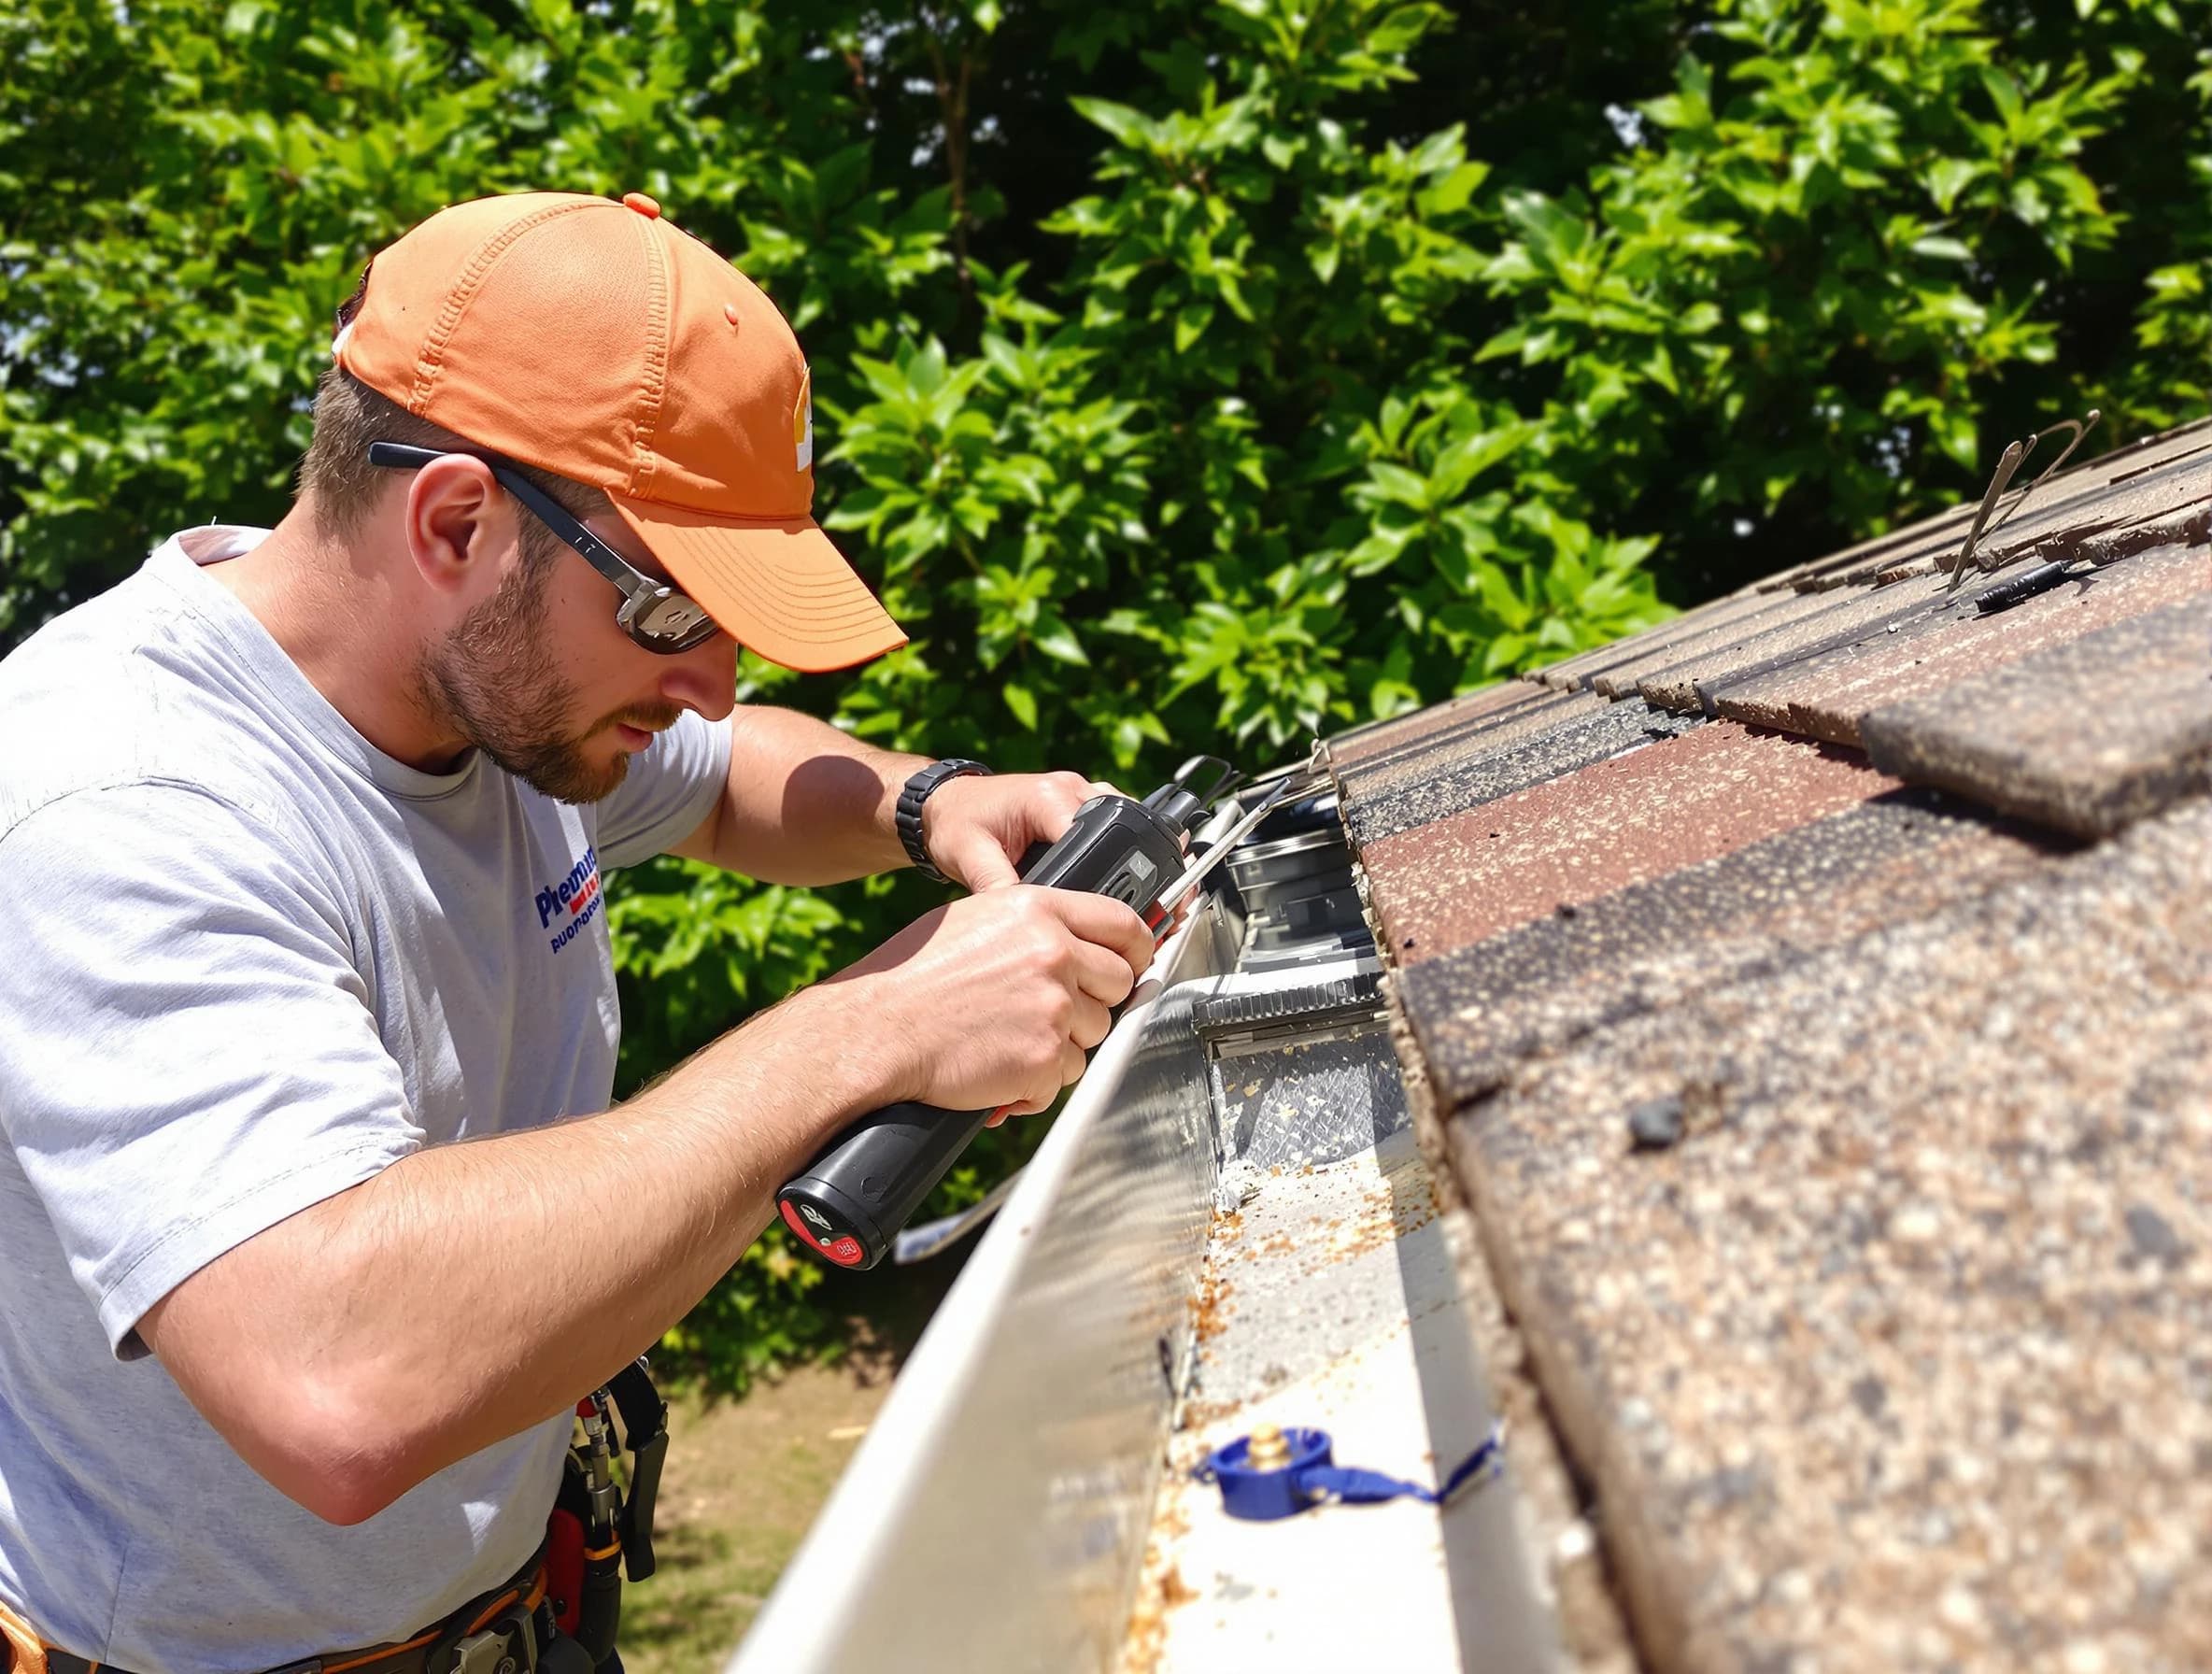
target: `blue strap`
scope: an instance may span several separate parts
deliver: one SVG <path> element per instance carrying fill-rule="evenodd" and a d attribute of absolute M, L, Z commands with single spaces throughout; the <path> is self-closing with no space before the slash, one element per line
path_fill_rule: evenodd
<path fill-rule="evenodd" d="M 1332 1465 L 1317 1465 L 1298 1470 L 1296 1479 L 1300 1491 L 1317 1497 L 1330 1497 L 1349 1504 L 1378 1503 L 1407 1496 L 1429 1504 L 1442 1504 L 1478 1472 L 1502 1461 L 1502 1426 L 1495 1424 L 1489 1436 L 1434 1489 L 1377 1471 Z"/>

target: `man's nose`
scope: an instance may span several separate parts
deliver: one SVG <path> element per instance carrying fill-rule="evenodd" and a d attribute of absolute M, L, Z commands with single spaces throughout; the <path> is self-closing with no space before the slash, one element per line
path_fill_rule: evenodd
<path fill-rule="evenodd" d="M 664 701 L 695 711 L 710 721 L 719 721 L 733 710 L 738 645 L 735 640 L 727 633 L 717 633 L 699 646 L 663 660 L 667 665 L 660 683 Z"/>

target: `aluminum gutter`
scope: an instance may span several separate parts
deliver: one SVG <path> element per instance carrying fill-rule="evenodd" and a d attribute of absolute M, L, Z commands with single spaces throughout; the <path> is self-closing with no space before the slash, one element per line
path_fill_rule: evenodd
<path fill-rule="evenodd" d="M 1413 1148 L 1372 944 L 1322 922 L 1300 929 L 1287 902 L 1325 901 L 1333 886 L 1297 839 L 1279 877 L 1251 866 L 1240 881 L 1249 922 L 1211 895 L 1166 947 L 925 1333 L 858 1452 L 729 1667 L 731 1674 L 865 1668 L 1208 1674 L 1216 1668 L 1340 1667 L 1387 1644 L 1411 1667 L 1553 1674 L 1564 1666 L 1552 1604 L 1510 1473 L 1439 1509 L 1415 1503 L 1328 1509 L 1278 1524 L 1232 1524 L 1191 1468 L 1260 1417 L 1338 1432 L 1341 1461 L 1431 1482 L 1491 1431 L 1488 1378 L 1425 1168 Z"/>
<path fill-rule="evenodd" d="M 783 1674 L 895 1666 L 904 1670 L 1109 1670 L 1115 1666 L 1156 1494 L 1169 1414 L 1189 1350 L 1190 1311 L 1216 1164 L 1202 1056 L 1187 997 L 1170 990 L 1221 967 L 1219 910 L 1210 899 L 1169 942 L 904 1366 L 894 1391 L 728 1668 L 731 1674 Z"/>

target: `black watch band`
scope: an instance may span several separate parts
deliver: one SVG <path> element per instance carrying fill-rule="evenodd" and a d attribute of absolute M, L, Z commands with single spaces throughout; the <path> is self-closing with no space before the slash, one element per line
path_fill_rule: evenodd
<path fill-rule="evenodd" d="M 944 783 L 960 776 L 991 774 L 993 770 L 979 761 L 958 759 L 943 759 L 924 767 L 907 779 L 896 802 L 895 824 L 906 854 L 924 875 L 941 884 L 952 881 L 933 864 L 923 843 L 922 811 L 926 800 Z"/>

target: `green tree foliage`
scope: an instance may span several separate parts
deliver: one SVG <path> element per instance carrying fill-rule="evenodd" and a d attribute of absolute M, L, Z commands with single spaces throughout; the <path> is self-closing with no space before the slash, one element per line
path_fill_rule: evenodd
<path fill-rule="evenodd" d="M 2205 410 L 2212 222 L 2212 8 L 2203 0 L 943 0 L 917 7 L 722 0 L 234 2 L 19 0 L 0 19 L 0 648 L 121 575 L 175 526 L 280 515 L 335 307 L 371 251 L 445 203 L 503 189 L 644 190 L 772 291 L 808 347 L 824 443 L 818 505 L 915 641 L 856 675 L 805 679 L 747 659 L 744 696 L 804 707 L 884 744 L 1148 782 L 1193 748 L 1278 760 L 1311 732 L 1398 712 L 1645 625 L 1721 588 L 1975 491 L 2002 440 L 2099 404 L 2117 440 Z M 632 1086 L 765 1002 L 853 957 L 932 898 L 913 877 L 815 892 L 761 887 L 665 860 L 621 879 L 612 909 Z M 725 1384 L 834 1341 L 829 1317 L 866 1293 L 795 1259 L 772 1234 L 677 1335 Z M 1036 1141 L 1038 1123 L 999 1130 L 947 1186 L 956 1201 Z"/>

